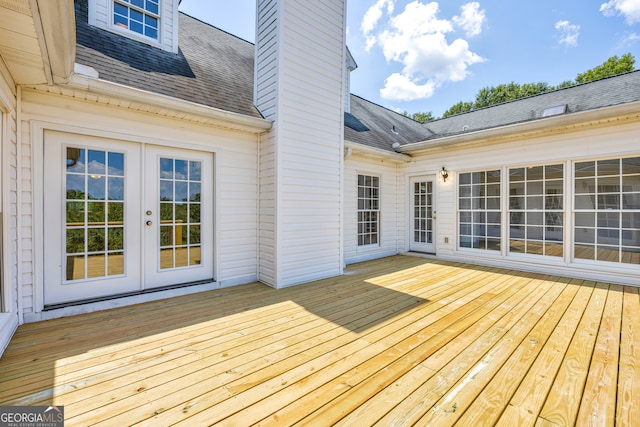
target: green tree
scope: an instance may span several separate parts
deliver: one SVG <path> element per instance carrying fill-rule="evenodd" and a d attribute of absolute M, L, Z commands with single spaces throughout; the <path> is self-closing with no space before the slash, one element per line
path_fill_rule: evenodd
<path fill-rule="evenodd" d="M 447 110 L 444 112 L 442 118 L 444 118 L 455 115 L 460 114 L 471 111 L 473 108 L 473 104 L 469 102 L 465 102 L 461 101 L 452 106 Z"/>
<path fill-rule="evenodd" d="M 421 123 L 426 123 L 435 120 L 435 118 L 432 113 L 431 111 L 427 112 L 419 112 L 412 114 L 411 118 L 415 121 Z"/>
<path fill-rule="evenodd" d="M 585 83 L 591 81 L 602 79 L 607 77 L 632 71 L 634 70 L 635 60 L 634 56 L 629 52 L 621 57 L 615 55 L 611 57 L 602 64 L 577 75 L 576 80 L 577 83 Z"/>
<path fill-rule="evenodd" d="M 424 123 L 435 120 L 435 118 L 432 113 L 431 111 L 427 112 L 420 112 L 414 113 L 412 114 L 406 111 L 403 111 L 402 114 L 406 117 L 410 118 L 415 121 L 420 123 Z"/>
<path fill-rule="evenodd" d="M 526 97 L 535 95 L 546 92 L 552 89 L 547 82 L 530 83 L 521 85 L 513 81 L 507 84 L 502 84 L 490 87 L 485 87 L 479 90 L 473 105 L 474 110 Z"/>

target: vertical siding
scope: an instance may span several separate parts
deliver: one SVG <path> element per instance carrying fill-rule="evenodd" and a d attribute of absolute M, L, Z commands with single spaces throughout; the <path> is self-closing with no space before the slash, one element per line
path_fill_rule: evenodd
<path fill-rule="evenodd" d="M 314 2 L 290 0 L 267 0 L 258 2 L 258 26 L 256 86 L 256 103 L 265 116 L 277 122 L 271 136 L 275 141 L 274 155 L 275 173 L 275 223 L 274 242 L 261 241 L 261 255 L 272 244 L 275 249 L 275 271 L 277 286 L 286 286 L 322 277 L 340 274 L 342 268 L 341 249 L 341 173 L 343 129 L 344 18 L 344 4 L 343 0 Z"/>
<path fill-rule="evenodd" d="M 375 160 L 354 154 L 345 161 L 345 181 L 344 196 L 345 200 L 344 213 L 344 255 L 346 264 L 393 255 L 398 253 L 404 238 L 401 225 L 404 220 L 401 207 L 404 201 L 398 183 L 398 164 L 387 160 Z M 379 246 L 358 247 L 357 240 L 357 177 L 360 174 L 380 176 L 380 225 Z"/>

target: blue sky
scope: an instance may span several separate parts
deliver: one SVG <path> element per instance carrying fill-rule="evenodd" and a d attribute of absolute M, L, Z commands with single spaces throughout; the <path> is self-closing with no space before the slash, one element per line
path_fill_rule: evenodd
<path fill-rule="evenodd" d="M 514 81 L 521 84 L 544 81 L 552 85 L 575 79 L 577 74 L 600 64 L 613 55 L 633 54 L 636 59 L 636 68 L 640 68 L 640 0 L 539 0 L 532 2 L 486 0 L 474 1 L 349 0 L 347 10 L 347 43 L 359 67 L 352 74 L 351 92 L 396 111 L 421 112 L 430 111 L 437 117 L 458 101 L 472 101 L 480 88 Z M 179 10 L 249 41 L 255 40 L 255 0 L 183 0 Z"/>

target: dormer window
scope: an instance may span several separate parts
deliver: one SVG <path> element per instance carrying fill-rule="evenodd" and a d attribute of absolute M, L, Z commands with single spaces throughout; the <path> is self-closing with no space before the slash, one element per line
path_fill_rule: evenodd
<path fill-rule="evenodd" d="M 88 0 L 89 6 L 88 24 L 143 43 L 174 53 L 178 53 L 178 18 L 179 14 L 178 7 L 180 0 Z"/>
<path fill-rule="evenodd" d="M 159 23 L 160 19 L 159 10 L 159 0 L 114 0 L 113 19 L 113 24 L 117 27 L 127 29 L 134 32 L 151 38 L 157 40 L 159 33 Z"/>

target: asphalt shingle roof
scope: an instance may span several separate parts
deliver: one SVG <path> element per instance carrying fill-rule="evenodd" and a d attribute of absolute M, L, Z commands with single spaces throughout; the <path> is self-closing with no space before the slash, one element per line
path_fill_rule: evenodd
<path fill-rule="evenodd" d="M 75 0 L 77 47 L 76 62 L 94 68 L 101 79 L 252 117 L 263 117 L 253 103 L 254 69 L 255 48 L 253 44 L 182 13 L 179 14 L 179 54 L 174 54 L 89 25 L 87 0 Z M 566 114 L 640 101 L 640 70 L 630 73 L 522 99 L 423 124 L 355 95 L 351 95 L 351 111 L 345 114 L 344 140 L 392 152 L 392 145 L 397 142 L 402 145 L 540 119 L 545 108 L 566 105 Z"/>
<path fill-rule="evenodd" d="M 431 131 L 419 123 L 407 117 L 386 108 L 380 106 L 355 95 L 351 95 L 350 101 L 351 105 L 351 112 L 345 114 L 345 140 L 388 151 L 394 151 L 392 145 L 397 142 L 402 145 L 427 139 L 434 135 Z"/>
<path fill-rule="evenodd" d="M 640 70 L 616 76 L 578 85 L 485 108 L 427 123 L 426 125 L 434 134 L 430 139 L 493 128 L 511 124 L 526 122 L 543 118 L 543 113 L 546 108 L 567 105 L 565 114 L 569 114 L 640 101 Z"/>
<path fill-rule="evenodd" d="M 174 54 L 89 25 L 87 0 L 76 0 L 75 4 L 77 45 L 76 62 L 94 68 L 101 79 L 248 116 L 262 117 L 253 102 L 254 56 L 255 45 L 182 13 L 179 14 L 179 54 Z"/>

